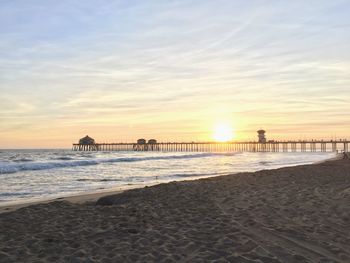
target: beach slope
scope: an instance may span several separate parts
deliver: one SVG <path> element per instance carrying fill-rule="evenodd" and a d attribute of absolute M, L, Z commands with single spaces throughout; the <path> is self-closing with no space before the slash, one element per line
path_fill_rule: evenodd
<path fill-rule="evenodd" d="M 102 197 L 98 201 L 83 204 L 60 201 L 34 205 L 6 213 L 0 214 L 0 262 L 206 262 L 210 261 L 227 262 L 350 262 L 350 160 L 336 160 L 317 164 L 260 171 L 253 173 L 243 173 L 193 181 L 176 182 L 127 191 L 119 194 Z"/>

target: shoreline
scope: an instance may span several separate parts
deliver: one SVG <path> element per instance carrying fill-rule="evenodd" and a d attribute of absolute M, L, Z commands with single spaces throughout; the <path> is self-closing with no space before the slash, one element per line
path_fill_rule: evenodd
<path fill-rule="evenodd" d="M 69 195 L 56 197 L 39 198 L 35 199 L 16 201 L 12 201 L 0 203 L 0 214 L 16 210 L 25 207 L 40 204 L 47 204 L 51 202 L 58 201 L 67 201 L 72 203 L 81 204 L 88 202 L 96 202 L 100 198 L 105 196 L 119 194 L 132 189 L 140 189 L 157 185 L 170 183 L 175 181 L 169 181 L 171 182 L 160 183 L 156 182 L 156 183 L 146 185 L 142 184 L 133 185 L 125 187 L 114 187 L 106 189 L 86 191 Z M 284 166 L 279 168 L 267 169 L 258 170 L 254 172 L 248 172 L 249 173 L 256 173 L 262 171 L 270 171 L 283 168 L 290 167 L 297 167 L 305 165 L 315 165 L 331 161 L 334 161 L 342 159 L 342 155 L 338 153 L 336 156 L 325 160 L 319 161 L 309 164 L 300 164 L 289 166 Z M 230 173 L 217 176 L 203 178 L 184 180 L 180 180 L 175 182 L 194 181 L 208 178 L 213 178 L 217 177 L 235 175 L 247 172 L 237 172 L 238 173 Z"/>
<path fill-rule="evenodd" d="M 49 198 L 51 197 L 45 198 L 38 198 L 37 200 L 17 201 L 4 202 L 2 205 L 0 202 L 0 214 L 3 213 L 17 210 L 18 209 L 34 205 L 43 204 L 47 204 L 51 202 L 60 201 L 67 201 L 72 203 L 81 204 L 88 202 L 93 202 L 102 197 L 108 195 L 112 194 L 116 194 L 133 189 L 142 188 L 142 185 L 134 185 L 125 188 L 119 187 L 115 187 L 106 189 L 87 191 L 70 195 L 59 197 Z"/>

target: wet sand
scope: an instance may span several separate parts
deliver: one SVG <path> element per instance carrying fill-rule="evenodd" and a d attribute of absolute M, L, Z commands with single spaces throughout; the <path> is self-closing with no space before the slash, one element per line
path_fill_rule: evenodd
<path fill-rule="evenodd" d="M 211 262 L 350 262 L 350 160 L 334 160 L 317 164 L 260 171 L 253 173 L 243 173 L 193 181 L 176 182 L 122 192 L 116 195 L 90 197 L 85 200 L 62 200 L 36 204 L 0 214 L 0 262 Z"/>

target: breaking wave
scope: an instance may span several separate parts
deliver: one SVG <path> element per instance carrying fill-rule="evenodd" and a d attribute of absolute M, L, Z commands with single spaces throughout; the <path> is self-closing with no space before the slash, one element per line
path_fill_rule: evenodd
<path fill-rule="evenodd" d="M 22 163 L 8 163 L 8 162 L 0 164 L 0 174 L 7 174 L 14 173 L 22 171 L 39 170 L 43 170 L 59 168 L 72 167 L 83 166 L 96 165 L 106 163 L 131 162 L 137 162 L 153 160 L 161 160 L 182 159 L 203 158 L 207 157 L 224 156 L 232 156 L 238 153 L 197 153 L 199 154 L 194 154 L 159 156 L 133 157 L 124 157 L 104 159 L 82 160 L 75 160 L 69 157 L 67 158 L 63 157 L 55 159 L 58 161 L 37 162 L 31 161 L 26 161 Z"/>

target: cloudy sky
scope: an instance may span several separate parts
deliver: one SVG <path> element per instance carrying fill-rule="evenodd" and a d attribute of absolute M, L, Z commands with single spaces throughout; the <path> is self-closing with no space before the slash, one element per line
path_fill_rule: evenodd
<path fill-rule="evenodd" d="M 350 4 L 348 0 L 280 1 L 213 0 L 153 1 L 131 0 L 108 1 L 100 0 L 1 0 L 0 8 L 0 148 L 67 147 L 87 133 L 98 141 L 130 141 L 140 137 L 168 140 L 208 140 L 216 123 L 228 123 L 235 129 L 236 139 L 255 140 L 257 128 L 268 130 L 268 137 L 276 139 L 341 138 L 350 137 Z"/>

